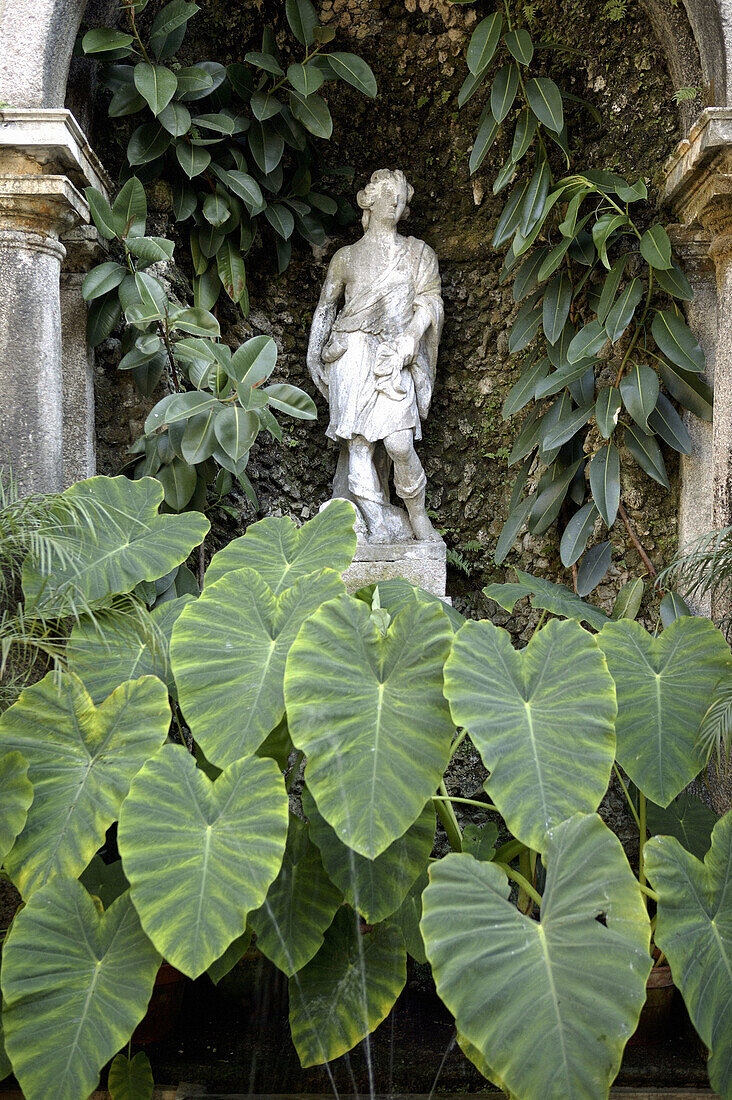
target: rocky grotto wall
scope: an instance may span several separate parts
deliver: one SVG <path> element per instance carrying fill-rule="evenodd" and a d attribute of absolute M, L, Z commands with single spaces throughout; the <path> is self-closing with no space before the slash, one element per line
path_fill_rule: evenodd
<path fill-rule="evenodd" d="M 506 574 L 491 563 L 514 477 L 506 461 L 517 425 L 501 420 L 501 405 L 520 368 L 507 352 L 507 332 L 515 310 L 510 287 L 498 285 L 502 257 L 491 249 L 490 238 L 504 195 L 494 198 L 490 187 L 504 149 L 493 148 L 477 177 L 469 181 L 467 161 L 484 100 L 479 94 L 458 112 L 457 93 L 467 71 L 463 55 L 473 26 L 493 5 L 462 6 L 443 0 L 322 0 L 321 20 L 337 29 L 336 48 L 358 51 L 374 69 L 380 88 L 375 102 L 340 84 L 328 96 L 335 123 L 333 138 L 323 149 L 327 164 L 353 164 L 356 179 L 346 187 L 351 198 L 376 167 L 402 167 L 416 190 L 405 231 L 426 239 L 440 257 L 446 313 L 435 397 L 420 449 L 428 476 L 428 501 L 450 550 L 448 589 L 461 609 L 494 618 L 522 636 L 536 617 L 530 610 L 507 615 L 480 594 L 483 585 Z M 678 138 L 678 110 L 662 50 L 638 0 L 538 0 L 530 5 L 536 38 L 570 45 L 574 53 L 546 54 L 546 69 L 572 94 L 591 100 L 603 117 L 602 127 L 580 106 L 568 112 L 574 166 L 609 168 L 649 179 L 652 195 L 663 163 Z M 315 394 L 304 366 L 309 324 L 332 252 L 361 233 L 357 221 L 319 250 L 298 242 L 286 274 L 276 276 L 269 256 L 255 246 L 248 263 L 252 309 L 247 322 L 227 303 L 221 311 L 223 334 L 233 343 L 260 332 L 273 334 L 280 350 L 277 380 L 289 379 Z M 261 513 L 283 513 L 306 519 L 328 495 L 336 451 L 323 439 L 328 410 L 317 396 L 320 419 L 315 424 L 284 420 L 284 442 L 277 446 L 264 433 L 252 453 L 249 472 L 259 494 Z M 272 0 L 200 0 L 202 10 L 191 24 L 186 45 L 187 59 L 242 60 L 247 49 L 258 48 L 258 29 L 265 20 L 282 29 L 284 5 Z M 153 399 L 141 401 L 128 378 L 113 369 L 119 346 L 111 339 L 99 350 L 97 374 L 98 468 L 103 474 L 116 472 Z M 675 547 L 679 468 L 672 452 L 665 455 L 673 490 L 668 494 L 632 466 L 626 504 L 648 551 L 657 564 L 668 560 Z M 526 536 L 505 562 L 571 584 L 559 560 L 556 529 L 537 537 Z M 613 530 L 614 562 L 606 581 L 592 597 L 609 605 L 623 582 L 643 569 L 619 522 Z M 96 116 L 96 143 L 113 174 L 118 169 L 125 137 L 109 132 L 102 101 Z M 153 188 L 152 205 L 162 226 L 169 209 L 169 189 L 161 181 Z M 183 268 L 170 274 L 185 293 L 187 248 L 178 245 Z M 223 516 L 217 537 L 222 540 L 240 532 L 233 520 Z M 684 21 L 673 0 L 658 0 L 655 6 Z M 241 526 L 255 518 L 253 508 L 241 498 Z"/>

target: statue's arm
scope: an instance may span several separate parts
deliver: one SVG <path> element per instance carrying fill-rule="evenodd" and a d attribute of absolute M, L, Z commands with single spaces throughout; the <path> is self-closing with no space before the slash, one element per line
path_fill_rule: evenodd
<path fill-rule="evenodd" d="M 337 306 L 345 286 L 344 258 L 342 254 L 344 250 L 340 250 L 332 259 L 313 318 L 306 359 L 308 370 L 316 386 L 324 396 L 328 398 L 328 380 L 327 369 L 322 358 L 322 351 L 329 338 L 337 311 Z"/>

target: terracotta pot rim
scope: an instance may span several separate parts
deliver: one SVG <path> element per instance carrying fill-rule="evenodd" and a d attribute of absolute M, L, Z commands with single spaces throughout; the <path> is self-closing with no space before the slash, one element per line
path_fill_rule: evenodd
<path fill-rule="evenodd" d="M 670 966 L 667 963 L 660 966 L 654 966 L 651 971 L 647 980 L 646 988 L 663 988 L 673 986 L 673 978 Z"/>

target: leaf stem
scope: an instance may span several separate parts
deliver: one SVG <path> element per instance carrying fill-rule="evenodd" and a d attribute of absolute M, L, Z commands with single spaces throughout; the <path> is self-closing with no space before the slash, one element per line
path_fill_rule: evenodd
<path fill-rule="evenodd" d="M 651 577 L 657 577 L 657 571 L 651 560 L 640 542 L 627 514 L 627 513 L 621 501 L 618 507 L 618 512 L 625 526 L 632 543 L 639 554 Z"/>
<path fill-rule="evenodd" d="M 509 879 L 515 882 L 525 894 L 527 894 L 540 908 L 542 903 L 542 897 L 531 883 L 519 872 L 515 870 L 505 863 L 494 860 L 492 861 L 502 869 Z"/>
<path fill-rule="evenodd" d="M 642 893 L 653 901 L 658 902 L 660 899 L 658 893 L 649 887 L 644 883 L 639 883 L 639 887 Z"/>
<path fill-rule="evenodd" d="M 496 812 L 500 812 L 495 805 L 489 802 L 484 802 L 472 799 L 445 795 L 436 795 L 431 797 L 434 802 L 439 802 L 458 803 L 462 805 L 468 805 L 476 807 L 486 811 Z"/>
<path fill-rule="evenodd" d="M 449 843 L 454 851 L 459 853 L 463 851 L 461 830 L 454 811 L 443 780 L 440 784 L 438 789 L 443 798 L 435 801 L 435 808 L 447 835 Z"/>
<path fill-rule="evenodd" d="M 640 819 L 638 813 L 624 781 L 616 764 L 613 762 L 613 769 L 625 795 L 627 801 L 637 826 L 640 830 Z"/>

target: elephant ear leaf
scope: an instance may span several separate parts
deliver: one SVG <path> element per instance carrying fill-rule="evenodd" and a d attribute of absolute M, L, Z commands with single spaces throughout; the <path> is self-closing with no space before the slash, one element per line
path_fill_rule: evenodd
<path fill-rule="evenodd" d="M 245 535 L 234 540 L 213 556 L 204 580 L 206 586 L 218 580 L 227 572 L 244 567 L 255 569 L 277 596 L 304 575 L 327 568 L 341 572 L 349 566 L 356 548 L 355 521 L 355 508 L 347 501 L 339 499 L 330 502 L 319 514 L 299 528 L 288 518 L 269 517 L 250 526 Z"/>
<path fill-rule="evenodd" d="M 453 635 L 449 620 L 439 606 L 418 601 L 408 602 L 385 629 L 377 625 L 367 603 L 345 595 L 322 605 L 303 625 L 289 653 L 285 677 L 285 697 L 288 724 L 293 744 L 307 755 L 306 782 L 319 811 L 344 844 L 369 860 L 378 857 L 417 820 L 440 782 L 447 763 L 454 729 L 443 693 L 443 668 Z"/>
<path fill-rule="evenodd" d="M 33 785 L 28 778 L 28 763 L 19 751 L 14 751 L 0 757 L 0 804 L 2 811 L 0 818 L 0 865 L 3 862 L 17 837 L 23 830 L 34 795 Z"/>
<path fill-rule="evenodd" d="M 128 1040 L 145 1013 L 161 959 L 143 931 L 127 891 L 102 914 L 79 881 L 57 875 L 37 891 L 16 917 L 3 949 L 2 973 L 3 1017 L 6 1049 L 26 1100 L 47 1100 L 51 1081 L 54 1100 L 78 1100 L 91 1094 L 97 1086 L 101 1069 Z M 53 1035 L 53 1042 L 44 1043 L 42 1058 L 39 1054 L 39 1035 Z"/>
<path fill-rule="evenodd" d="M 682 616 L 675 621 L 655 639 L 639 623 L 626 619 L 608 623 L 597 637 L 606 657 L 609 670 L 615 682 L 618 702 L 616 728 L 618 761 L 630 778 L 650 800 L 664 808 L 695 778 L 704 763 L 695 742 L 716 683 L 730 670 L 730 653 L 722 633 L 707 619 Z"/>
<path fill-rule="evenodd" d="M 668 959 L 676 985 L 680 990 L 695 1028 L 710 1052 L 708 1067 L 711 1086 L 724 1097 L 729 1097 L 732 1078 L 732 883 L 732 812 L 728 812 L 713 828 L 711 846 L 703 863 L 684 849 L 676 838 L 665 836 L 653 837 L 645 846 L 645 868 L 650 881 L 659 896 L 655 940 Z"/>
<path fill-rule="evenodd" d="M 80 876 L 104 840 L 106 830 L 116 820 L 134 775 L 166 739 L 171 718 L 166 687 L 157 678 L 148 676 L 122 684 L 97 708 L 81 682 L 74 674 L 64 673 L 58 684 L 54 672 L 24 690 L 17 702 L 0 717 L 0 751 L 19 751 L 28 762 L 28 775 L 35 792 L 25 827 L 4 862 L 9 875 L 25 899 L 54 875 Z"/>
<path fill-rule="evenodd" d="M 449 855 L 433 864 L 423 900 L 422 934 L 439 995 L 453 1015 L 470 1057 L 489 1078 L 523 1100 L 544 1100 L 551 1097 L 605 1097 L 618 1070 L 625 1042 L 635 1029 L 646 994 L 645 985 L 651 967 L 649 921 L 638 886 L 619 842 L 597 815 L 577 814 L 547 832 L 540 845 L 547 874 L 539 922 L 522 913 L 509 901 L 510 887 L 504 872 L 493 862 L 480 862 L 467 853 Z M 533 1021 L 530 1030 L 523 1025 L 527 1017 Z"/>
<path fill-rule="evenodd" d="M 406 982 L 406 953 L 402 936 L 398 929 L 383 924 L 366 933 L 362 933 L 358 914 L 343 905 L 338 911 L 319 952 L 289 983 L 290 1005 L 290 1025 L 293 1041 L 303 1068 L 331 1061 L 348 1052 L 378 1026 L 389 1014 Z"/>
<path fill-rule="evenodd" d="M 64 535 L 62 543 L 42 560 L 31 553 L 23 566 L 23 589 L 27 612 L 59 617 L 70 614 L 73 608 L 105 601 L 113 594 L 131 592 L 139 582 L 157 580 L 182 563 L 202 540 L 210 527 L 208 520 L 195 511 L 180 515 L 157 514 L 163 498 L 163 487 L 157 479 L 147 477 L 133 482 L 124 476 L 111 478 L 99 476 L 75 484 L 62 494 L 55 510 Z"/>
<path fill-rule="evenodd" d="M 509 633 L 488 621 L 468 621 L 457 634 L 445 670 L 445 691 L 455 723 L 466 728 L 491 775 L 485 786 L 513 834 L 524 843 L 538 850 L 546 830 L 580 810 L 590 812 L 597 808 L 607 788 L 615 753 L 614 721 L 616 712 L 615 688 L 595 639 L 574 621 L 553 621 L 536 633 L 524 651 L 515 651 Z M 572 768 L 566 768 L 567 737 L 572 740 Z"/>

